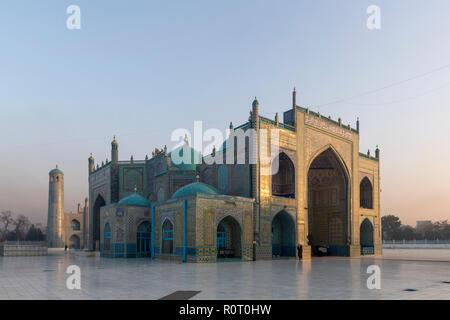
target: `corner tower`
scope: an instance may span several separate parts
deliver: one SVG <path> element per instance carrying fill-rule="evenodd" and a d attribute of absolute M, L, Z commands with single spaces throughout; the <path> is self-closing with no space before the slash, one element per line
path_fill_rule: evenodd
<path fill-rule="evenodd" d="M 48 211 L 47 234 L 47 239 L 48 247 L 53 248 L 59 248 L 64 247 L 63 238 L 63 226 L 64 204 L 64 175 L 62 171 L 57 167 L 49 172 L 49 194 Z"/>

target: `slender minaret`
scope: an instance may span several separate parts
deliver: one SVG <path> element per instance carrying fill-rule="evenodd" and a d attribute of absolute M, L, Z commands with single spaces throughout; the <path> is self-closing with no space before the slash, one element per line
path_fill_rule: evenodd
<path fill-rule="evenodd" d="M 118 143 L 115 138 L 115 136 L 114 135 L 113 140 L 111 143 L 111 159 L 113 164 L 116 164 L 118 161 Z"/>
<path fill-rule="evenodd" d="M 63 226 L 64 204 L 64 175 L 62 171 L 57 167 L 49 172 L 49 193 L 48 212 L 47 233 L 47 237 L 48 247 L 53 248 L 60 248 L 64 247 L 63 236 Z"/>

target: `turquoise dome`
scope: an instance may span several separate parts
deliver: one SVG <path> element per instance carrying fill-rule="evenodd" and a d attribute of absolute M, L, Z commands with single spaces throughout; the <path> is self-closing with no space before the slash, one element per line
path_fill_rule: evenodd
<path fill-rule="evenodd" d="M 57 166 L 54 170 L 53 168 L 49 173 L 51 175 L 59 174 L 63 174 L 63 173 L 60 169 L 59 170 Z"/>
<path fill-rule="evenodd" d="M 178 148 L 169 153 L 169 156 L 171 156 L 171 165 L 174 167 L 178 168 L 179 170 L 190 171 L 195 171 L 197 168 L 197 164 L 195 163 L 195 159 L 199 159 L 198 160 L 197 162 L 201 161 L 201 156 L 199 152 L 188 146 L 188 150 L 190 151 L 191 155 L 189 163 L 184 163 L 178 164 L 174 163 L 173 159 L 172 154 L 178 154 L 178 158 L 182 159 L 184 150 L 182 146 Z"/>
<path fill-rule="evenodd" d="M 200 182 L 196 182 L 186 185 L 179 189 L 173 194 L 172 198 L 178 198 L 183 197 L 194 194 L 201 194 L 218 195 L 220 194 L 215 188 L 207 184 Z"/>
<path fill-rule="evenodd" d="M 124 206 L 133 206 L 146 207 L 150 207 L 150 202 L 140 195 L 136 193 L 134 194 L 133 194 L 120 200 L 118 204 Z"/>

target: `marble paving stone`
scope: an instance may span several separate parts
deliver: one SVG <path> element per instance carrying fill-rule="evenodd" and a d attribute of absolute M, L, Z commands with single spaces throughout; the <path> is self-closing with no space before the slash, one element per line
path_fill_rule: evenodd
<path fill-rule="evenodd" d="M 62 253 L 39 257 L 0 257 L 0 299 L 154 299 L 159 299 L 178 291 L 201 291 L 190 299 L 231 299 L 235 300 L 250 299 L 450 299 L 450 284 L 442 281 L 450 281 L 450 262 L 424 261 L 417 259 L 400 260 L 367 257 L 361 258 L 346 258 L 328 257 L 314 258 L 309 261 L 285 260 L 246 262 L 229 262 L 210 264 L 179 263 L 145 258 L 131 259 L 114 259 L 94 257 L 85 257 L 67 253 Z M 67 275 L 66 270 L 69 265 L 78 265 L 81 270 L 81 290 L 69 290 L 66 286 Z M 381 290 L 368 290 L 366 283 L 368 276 L 367 267 L 375 264 L 381 268 Z M 419 290 L 414 292 L 402 291 L 409 288 Z"/>

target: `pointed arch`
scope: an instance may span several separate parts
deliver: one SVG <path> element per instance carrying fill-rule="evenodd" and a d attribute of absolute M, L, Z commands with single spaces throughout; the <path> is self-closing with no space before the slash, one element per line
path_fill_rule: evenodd
<path fill-rule="evenodd" d="M 151 256 L 151 223 L 148 221 L 143 221 L 138 225 L 137 229 L 136 240 L 137 256 L 141 257 L 150 256 Z"/>
<path fill-rule="evenodd" d="M 173 249 L 174 229 L 174 225 L 172 221 L 168 218 L 166 218 L 163 223 L 162 226 L 162 245 L 161 252 L 164 254 L 173 254 Z"/>
<path fill-rule="evenodd" d="M 80 240 L 79 236 L 78 236 L 74 234 L 69 239 L 69 247 L 72 249 L 80 249 Z"/>
<path fill-rule="evenodd" d="M 96 246 L 100 241 L 100 208 L 106 205 L 106 203 L 103 197 L 99 194 L 96 199 L 94 203 L 93 210 L 93 244 L 94 250 L 97 249 Z"/>
<path fill-rule="evenodd" d="M 278 169 L 275 174 L 272 175 L 272 195 L 282 197 L 295 198 L 295 167 L 293 162 L 287 154 L 283 152 L 279 152 L 281 153 L 273 160 L 278 162 Z"/>
<path fill-rule="evenodd" d="M 289 257 L 295 257 L 295 224 L 290 214 L 283 210 L 275 215 L 272 220 L 271 232 L 272 234 L 272 256 Z"/>
<path fill-rule="evenodd" d="M 330 150 L 335 155 L 346 175 L 348 181 L 350 181 L 350 176 L 351 178 L 350 172 L 346 163 L 344 159 L 335 147 L 331 144 L 327 144 L 319 149 L 312 155 L 307 164 L 307 170 L 309 170 L 311 166 L 315 159 L 316 160 L 318 156 L 324 153 L 325 151 Z"/>
<path fill-rule="evenodd" d="M 308 242 L 312 247 L 312 254 L 319 254 L 320 247 L 326 247 L 328 254 L 333 255 L 343 256 L 347 255 L 347 246 L 350 236 L 350 209 L 350 177 L 348 169 L 345 163 L 340 155 L 331 145 L 327 145 L 319 150 L 310 161 L 308 164 L 307 178 L 308 218 Z"/>
<path fill-rule="evenodd" d="M 374 254 L 374 230 L 373 226 L 371 222 L 368 218 L 365 218 L 361 224 L 360 229 L 360 237 L 361 255 L 365 255 Z"/>
<path fill-rule="evenodd" d="M 360 185 L 360 207 L 363 208 L 369 209 L 373 209 L 373 188 L 372 184 L 368 178 L 367 176 L 361 180 Z"/>
<path fill-rule="evenodd" d="M 242 258 L 242 229 L 240 223 L 232 215 L 227 215 L 218 222 L 216 228 L 217 233 L 216 234 L 217 258 Z"/>
<path fill-rule="evenodd" d="M 80 231 L 80 223 L 77 219 L 73 219 L 71 222 L 71 227 L 70 227 L 72 231 Z"/>

